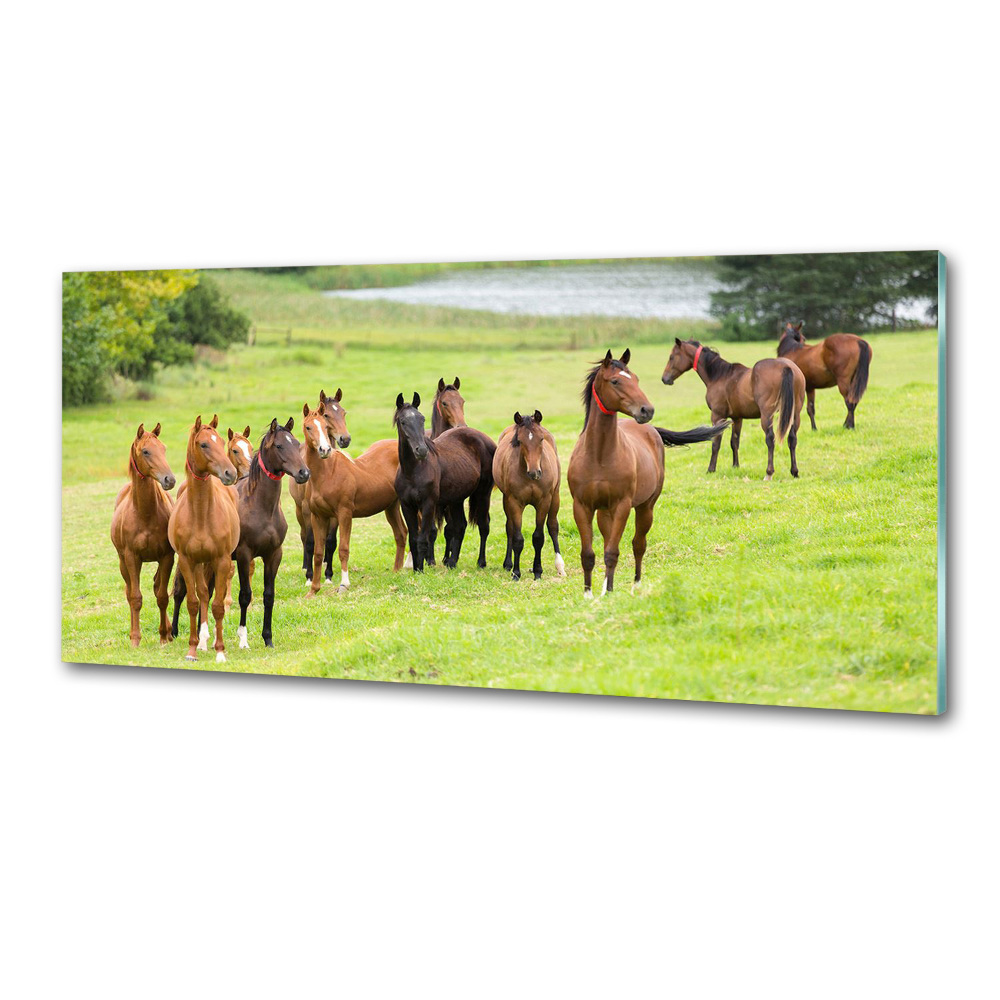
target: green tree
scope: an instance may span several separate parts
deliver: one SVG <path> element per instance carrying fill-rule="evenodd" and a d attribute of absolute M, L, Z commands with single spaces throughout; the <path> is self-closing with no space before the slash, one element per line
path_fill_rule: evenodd
<path fill-rule="evenodd" d="M 892 252 L 884 253 L 854 253 L 735 256 L 717 258 L 717 275 L 727 288 L 712 294 L 711 313 L 720 319 L 727 339 L 760 340 L 773 338 L 784 320 L 804 320 L 809 336 L 816 337 L 839 331 L 857 332 L 895 325 L 897 308 L 904 303 L 930 297 L 935 304 L 932 308 L 936 316 L 937 253 L 933 252 Z"/>

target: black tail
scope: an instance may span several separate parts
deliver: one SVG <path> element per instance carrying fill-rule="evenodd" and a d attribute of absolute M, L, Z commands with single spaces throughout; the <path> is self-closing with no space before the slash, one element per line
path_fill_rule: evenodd
<path fill-rule="evenodd" d="M 865 340 L 859 340 L 859 359 L 849 390 L 849 402 L 859 403 L 867 387 L 872 353 L 870 346 Z"/>
<path fill-rule="evenodd" d="M 779 391 L 779 423 L 777 433 L 777 443 L 780 444 L 784 440 L 793 418 L 795 405 L 794 392 L 794 372 L 791 366 L 786 365 L 782 373 Z"/>
<path fill-rule="evenodd" d="M 678 432 L 658 427 L 653 428 L 657 431 L 665 446 L 676 446 L 701 442 L 709 440 L 720 434 L 730 425 L 731 421 L 727 419 L 711 426 L 705 425 L 683 432 Z"/>

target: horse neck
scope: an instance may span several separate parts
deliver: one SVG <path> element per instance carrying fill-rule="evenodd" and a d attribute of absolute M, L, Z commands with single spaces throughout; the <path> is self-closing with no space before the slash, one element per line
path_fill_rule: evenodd
<path fill-rule="evenodd" d="M 582 435 L 588 453 L 602 464 L 615 455 L 621 444 L 617 412 L 606 414 L 592 402 L 587 423 Z"/>
<path fill-rule="evenodd" d="M 191 450 L 189 446 L 185 461 L 186 481 L 186 494 L 195 518 L 207 517 L 208 513 L 213 509 L 215 497 L 215 489 L 210 472 L 204 478 L 195 476 Z"/>
<path fill-rule="evenodd" d="M 134 454 L 130 451 L 130 465 L 129 469 L 131 486 L 131 501 L 142 518 L 152 514 L 157 506 L 159 486 L 154 477 L 150 475 L 142 476 L 137 469 Z"/>
<path fill-rule="evenodd" d="M 270 476 L 265 474 L 264 468 L 271 468 L 266 463 L 259 470 L 255 487 L 250 497 L 250 501 L 253 506 L 272 512 L 280 502 L 283 477 L 279 476 L 277 481 L 273 480 Z M 254 462 L 261 465 L 261 450 L 255 453 L 251 468 L 252 472 Z"/>
<path fill-rule="evenodd" d="M 733 371 L 736 366 L 726 361 L 719 354 L 708 354 L 703 357 L 702 362 L 697 372 L 707 388 L 721 379 L 726 377 Z"/>

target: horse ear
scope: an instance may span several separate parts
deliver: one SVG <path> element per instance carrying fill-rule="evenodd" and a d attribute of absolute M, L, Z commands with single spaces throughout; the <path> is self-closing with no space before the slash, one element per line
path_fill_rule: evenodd
<path fill-rule="evenodd" d="M 397 410 L 402 408 L 406 404 L 402 393 L 399 393 L 396 400 L 396 406 Z"/>
<path fill-rule="evenodd" d="M 543 421 L 543 415 L 537 408 L 534 412 L 533 417 L 534 421 L 539 424 Z"/>
<path fill-rule="evenodd" d="M 218 420 L 219 422 L 218 414 L 215 414 L 210 424 L 210 426 L 215 430 L 218 426 Z"/>
<path fill-rule="evenodd" d="M 443 377 L 439 378 L 438 389 L 439 394 L 444 391 L 446 386 Z"/>
<path fill-rule="evenodd" d="M 230 426 L 228 429 L 228 440 L 232 440 L 234 436 L 234 432 Z"/>
<path fill-rule="evenodd" d="M 319 398 L 319 407 L 322 408 L 327 400 L 325 393 L 321 388 Z"/>
<path fill-rule="evenodd" d="M 196 420 L 194 425 L 194 429 L 196 433 L 201 430 L 202 425 L 202 421 L 200 413 L 196 418 Z"/>
<path fill-rule="evenodd" d="M 249 424 L 244 428 L 243 436 L 249 438 L 251 433 L 251 429 Z"/>
<path fill-rule="evenodd" d="M 520 425 L 522 421 L 522 416 L 519 411 L 515 411 L 513 419 L 515 424 Z"/>
<path fill-rule="evenodd" d="M 140 423 L 137 430 L 136 439 L 142 438 L 144 434 L 144 423 Z"/>
<path fill-rule="evenodd" d="M 269 429 L 269 433 L 275 433 L 278 425 L 276 417 L 273 417 Z"/>
<path fill-rule="evenodd" d="M 418 392 L 414 392 L 411 405 L 416 408 L 420 406 L 420 397 Z"/>
<path fill-rule="evenodd" d="M 460 380 L 458 376 L 457 375 L 454 379 L 453 384 L 456 390 L 460 388 Z"/>
<path fill-rule="evenodd" d="M 612 353 L 610 349 L 606 353 L 605 359 L 604 357 L 603 363 L 608 364 L 612 359 Z"/>
<path fill-rule="evenodd" d="M 308 403 L 304 403 L 303 408 L 303 417 L 304 417 L 308 416 L 309 412 L 309 407 Z"/>
<path fill-rule="evenodd" d="M 288 420 L 284 426 L 286 431 L 291 431 L 294 426 L 294 418 L 290 416 Z"/>
<path fill-rule="evenodd" d="M 675 338 L 675 346 L 680 347 L 682 342 L 681 342 L 680 338 L 676 337 Z"/>
<path fill-rule="evenodd" d="M 339 386 L 335 395 L 333 401 L 339 403 L 342 399 L 342 390 Z"/>
<path fill-rule="evenodd" d="M 161 425 L 159 421 L 152 432 L 154 436 L 159 437 L 161 430 Z"/>
<path fill-rule="evenodd" d="M 627 365 L 629 361 L 630 357 L 630 349 L 626 349 L 620 359 L 621 363 Z"/>

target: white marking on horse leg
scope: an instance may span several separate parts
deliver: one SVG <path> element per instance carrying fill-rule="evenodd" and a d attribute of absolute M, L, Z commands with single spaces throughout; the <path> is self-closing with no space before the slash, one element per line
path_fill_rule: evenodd
<path fill-rule="evenodd" d="M 591 588 L 586 588 L 584 591 L 584 598 L 590 600 L 588 599 L 593 599 L 593 594 Z"/>
<path fill-rule="evenodd" d="M 404 561 L 403 568 L 412 569 L 413 565 L 412 553 L 408 552 Z"/>
<path fill-rule="evenodd" d="M 605 577 L 603 583 L 602 587 L 601 596 L 604 596 L 607 592 L 607 577 Z"/>
<path fill-rule="evenodd" d="M 226 663 L 226 658 L 224 652 L 220 651 L 216 655 L 216 663 Z"/>
<path fill-rule="evenodd" d="M 339 590 L 341 592 L 347 591 L 350 585 L 349 574 L 348 570 L 342 570 L 342 575 Z"/>
<path fill-rule="evenodd" d="M 555 554 L 555 566 L 558 576 L 566 576 L 566 572 L 564 560 L 560 553 Z"/>
<path fill-rule="evenodd" d="M 238 626 L 237 632 L 239 643 L 239 649 L 249 649 L 247 630 L 246 626 Z"/>
<path fill-rule="evenodd" d="M 207 622 L 203 621 L 201 624 L 199 632 L 199 641 L 197 646 L 197 650 L 206 651 L 208 647 L 209 629 Z"/>

